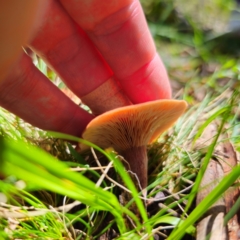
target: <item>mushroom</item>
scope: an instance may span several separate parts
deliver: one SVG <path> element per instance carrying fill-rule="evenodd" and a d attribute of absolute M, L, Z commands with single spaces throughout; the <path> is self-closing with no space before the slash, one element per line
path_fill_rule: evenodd
<path fill-rule="evenodd" d="M 126 159 L 129 165 L 130 170 L 137 175 L 142 189 L 147 188 L 147 169 L 148 163 L 146 147 L 147 145 L 155 140 L 165 131 L 172 126 L 183 113 L 187 106 L 186 102 L 182 100 L 157 100 L 153 101 L 124 107 L 109 111 L 97 117 L 90 122 L 82 135 L 83 139 L 87 140 L 95 144 L 104 149 L 110 147 L 111 147 Z M 80 144 L 81 151 L 86 151 L 89 147 L 83 144 Z"/>

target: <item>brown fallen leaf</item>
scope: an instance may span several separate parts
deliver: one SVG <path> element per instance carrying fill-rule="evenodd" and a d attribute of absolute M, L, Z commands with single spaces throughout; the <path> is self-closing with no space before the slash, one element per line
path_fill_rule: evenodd
<path fill-rule="evenodd" d="M 231 187 L 225 193 L 208 211 L 201 220 L 198 224 L 197 229 L 197 240 L 201 240 L 207 238 L 212 240 L 216 239 L 219 240 L 224 239 L 235 240 L 240 239 L 238 235 L 239 227 L 240 211 L 238 211 L 236 215 L 228 222 L 227 226 L 224 226 L 224 218 L 225 216 L 233 206 L 240 195 L 239 188 Z M 214 156 L 217 160 L 212 160 L 210 161 L 203 178 L 200 186 L 201 188 L 197 196 L 197 205 L 215 188 L 220 180 L 225 176 L 230 173 L 233 167 L 237 165 L 238 162 L 236 153 L 227 135 L 224 134 L 220 136 L 218 145 L 217 145 L 214 152 Z M 197 145 L 202 147 L 206 146 L 210 143 L 217 132 L 218 125 L 215 121 L 206 128 Z"/>
<path fill-rule="evenodd" d="M 237 165 L 238 162 L 236 153 L 230 141 L 226 140 L 219 144 L 218 149 L 223 156 L 219 160 L 220 163 L 223 169 L 224 174 L 225 176 L 230 173 L 233 167 Z M 228 221 L 228 230 L 229 240 L 237 240 L 240 238 L 238 233 L 240 230 L 239 224 L 240 214 L 240 208 L 237 213 Z M 240 192 L 239 187 L 231 187 L 226 191 L 224 195 L 226 210 L 228 213 L 240 196 Z M 228 135 L 225 135 L 220 138 L 223 138 L 228 139 Z"/>
<path fill-rule="evenodd" d="M 226 211 L 226 209 L 223 196 L 218 201 L 214 203 L 210 209 L 206 212 L 202 218 L 198 223 L 197 228 L 197 240 L 203 240 L 207 239 L 212 240 L 223 240 L 227 239 L 227 229 L 224 225 L 224 218 Z M 206 170 L 201 182 L 200 187 L 200 191 L 198 192 L 196 201 L 198 205 L 217 185 L 224 175 L 223 171 L 219 163 L 215 160 L 211 160 Z"/>

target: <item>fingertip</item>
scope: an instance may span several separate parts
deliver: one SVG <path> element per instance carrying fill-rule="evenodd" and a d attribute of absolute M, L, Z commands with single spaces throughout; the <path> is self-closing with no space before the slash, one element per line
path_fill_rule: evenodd
<path fill-rule="evenodd" d="M 129 98 L 133 103 L 141 103 L 149 101 L 152 101 L 160 99 L 167 99 L 171 98 L 172 93 L 171 92 L 171 88 L 167 72 L 165 67 L 159 55 L 158 56 L 157 52 L 153 59 L 142 67 L 137 71 L 129 77 L 124 78 L 119 80 L 122 86 L 124 91 Z"/>

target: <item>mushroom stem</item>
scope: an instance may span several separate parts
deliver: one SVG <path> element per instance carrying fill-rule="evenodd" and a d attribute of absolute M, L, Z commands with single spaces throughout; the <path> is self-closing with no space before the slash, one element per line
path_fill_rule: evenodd
<path fill-rule="evenodd" d="M 126 164 L 126 168 L 136 174 L 139 180 L 141 186 L 141 190 L 146 188 L 147 186 L 147 178 L 148 162 L 147 155 L 146 146 L 142 146 L 140 147 L 134 147 L 130 149 L 124 150 L 126 151 L 121 152 L 121 154 L 125 159 L 128 163 Z"/>

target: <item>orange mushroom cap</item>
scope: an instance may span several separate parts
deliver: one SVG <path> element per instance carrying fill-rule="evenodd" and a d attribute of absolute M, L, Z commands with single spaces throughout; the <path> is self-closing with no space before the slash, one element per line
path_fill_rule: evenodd
<path fill-rule="evenodd" d="M 118 108 L 107 112 L 95 118 L 88 124 L 86 129 L 83 134 L 83 138 L 97 145 L 102 148 L 106 148 L 110 147 L 114 148 L 117 152 L 121 153 L 121 152 L 134 147 L 141 147 L 157 139 L 160 135 L 174 124 L 179 117 L 183 114 L 187 107 L 187 103 L 182 100 L 158 100 L 149 102 Z M 81 151 L 88 149 L 88 145 L 80 144 Z"/>

